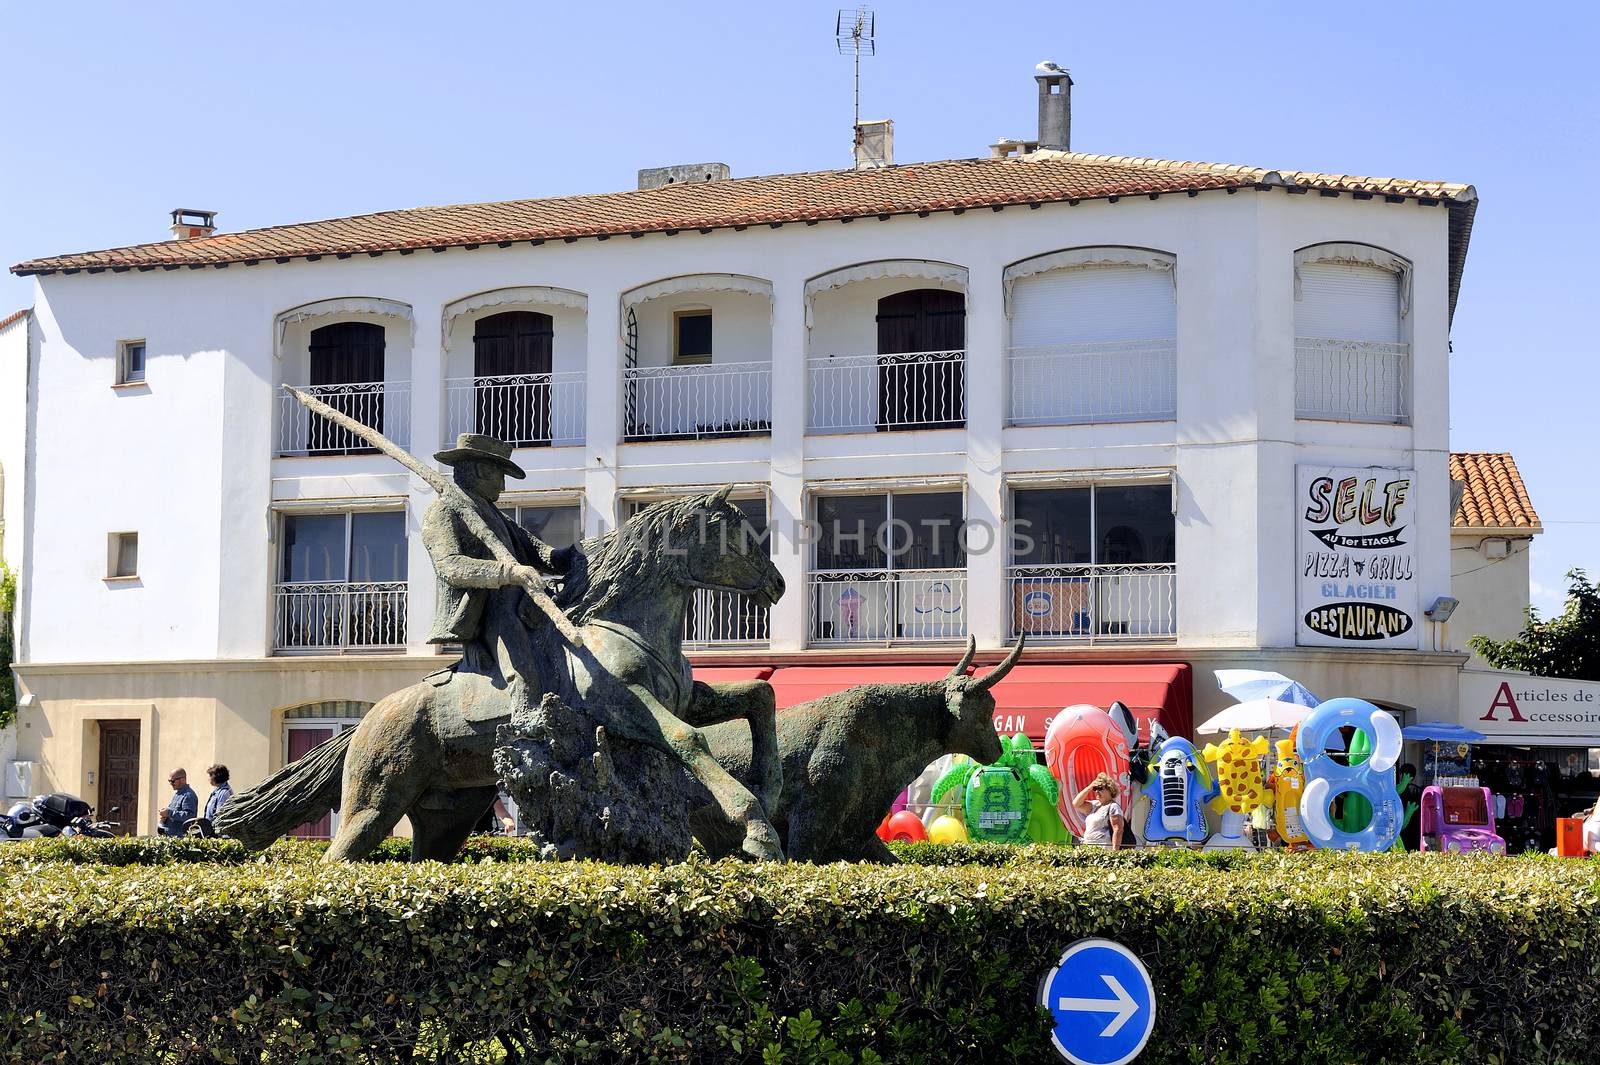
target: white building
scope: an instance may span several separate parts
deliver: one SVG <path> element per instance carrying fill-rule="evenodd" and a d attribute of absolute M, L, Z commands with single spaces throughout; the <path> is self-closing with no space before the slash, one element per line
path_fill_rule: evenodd
<path fill-rule="evenodd" d="M 1358 694 L 1401 708 L 1453 708 L 1461 661 L 1422 610 L 1452 590 L 1447 337 L 1477 198 L 1471 186 L 1092 155 L 1007 144 L 990 158 L 740 179 L 708 166 L 703 179 L 604 195 L 388 212 L 239 233 L 213 233 L 203 212 L 183 240 L 32 260 L 12 269 L 36 278 L 33 422 L 18 676 L 35 701 L 22 717 L 19 749 L 42 783 L 134 807 L 148 832 L 171 766 L 225 761 L 246 786 L 442 661 L 427 644 L 435 583 L 417 531 L 428 489 L 283 398 L 282 384 L 309 386 L 424 457 L 469 428 L 513 438 L 528 476 L 504 501 L 553 539 L 612 529 L 637 501 L 728 482 L 772 530 L 772 552 L 790 590 L 770 613 L 707 597 L 685 622 L 707 676 L 771 676 L 781 692 L 945 669 L 969 632 L 991 660 L 1023 630 L 1032 637 L 1023 669 L 998 689 L 1006 729 L 1042 730 L 1043 712 L 1107 693 L 1185 725 L 1226 703 L 1209 676 L 1215 666 L 1278 668 L 1325 695 Z M 1310 606 L 1297 478 L 1324 467 L 1396 474 L 1409 549 L 1381 593 L 1398 607 Z M 894 529 L 901 552 L 810 531 L 836 522 Z M 1045 108 L 1067 108 L 1066 81 L 1040 78 Z M 1367 596 L 1373 584 L 1323 581 L 1332 599 Z M 964 552 L 952 533 L 963 520 L 974 530 Z"/>
<path fill-rule="evenodd" d="M 33 336 L 31 312 L 24 308 L 0 318 L 0 558 L 15 570 L 21 567 L 24 520 L 23 490 L 26 481 L 23 468 L 26 454 L 28 369 L 30 361 L 30 342 Z"/>

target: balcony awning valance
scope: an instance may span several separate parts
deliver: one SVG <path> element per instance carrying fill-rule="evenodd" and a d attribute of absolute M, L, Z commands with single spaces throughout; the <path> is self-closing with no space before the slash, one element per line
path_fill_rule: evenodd
<path fill-rule="evenodd" d="M 1174 278 L 1175 256 L 1168 253 L 1143 248 L 1116 246 L 1100 246 L 1064 250 L 1034 257 L 1012 264 L 1005 269 L 1003 276 L 1005 313 L 1009 316 L 1012 311 L 1013 286 L 1018 279 L 1060 269 L 1109 266 L 1134 266 L 1167 273 Z"/>
<path fill-rule="evenodd" d="M 1294 255 L 1294 297 L 1298 302 L 1302 297 L 1301 266 L 1307 263 L 1336 262 L 1373 267 L 1395 273 L 1399 283 L 1399 312 L 1402 319 L 1408 315 L 1411 301 L 1412 269 L 1410 262 L 1391 252 L 1368 245 L 1349 243 L 1325 243 L 1297 250 Z"/>
<path fill-rule="evenodd" d="M 448 348 L 448 336 L 455 319 L 467 314 L 490 307 L 539 305 L 568 308 L 586 312 L 589 298 L 583 293 L 551 286 L 517 286 L 494 289 L 458 299 L 444 306 L 441 317 L 441 345 Z"/>
<path fill-rule="evenodd" d="M 929 280 L 941 286 L 966 291 L 969 274 L 966 268 L 958 265 L 929 260 L 897 259 L 861 263 L 831 271 L 808 280 L 804 288 L 805 323 L 808 328 L 813 325 L 813 303 L 816 296 L 826 291 L 860 281 L 888 278 L 912 278 Z"/>
<path fill-rule="evenodd" d="M 667 295 L 695 292 L 740 292 L 758 296 L 771 300 L 773 293 L 772 283 L 768 280 L 744 275 L 709 273 L 701 273 L 668 278 L 642 285 L 623 293 L 621 299 L 623 309 Z"/>
<path fill-rule="evenodd" d="M 375 297 L 344 297 L 317 301 L 299 306 L 280 313 L 275 319 L 274 340 L 274 355 L 281 358 L 283 340 L 290 325 L 320 318 L 349 315 L 362 315 L 399 318 L 414 326 L 412 308 L 407 304 L 393 300 Z"/>

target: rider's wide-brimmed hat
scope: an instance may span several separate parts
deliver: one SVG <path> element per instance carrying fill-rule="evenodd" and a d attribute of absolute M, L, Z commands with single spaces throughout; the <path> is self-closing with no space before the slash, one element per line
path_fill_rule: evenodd
<path fill-rule="evenodd" d="M 511 460 L 512 447 L 504 441 L 485 435 L 473 433 L 460 433 L 455 447 L 435 453 L 434 458 L 447 466 L 466 461 L 485 461 L 496 465 L 518 479 L 525 477 L 523 469 Z"/>

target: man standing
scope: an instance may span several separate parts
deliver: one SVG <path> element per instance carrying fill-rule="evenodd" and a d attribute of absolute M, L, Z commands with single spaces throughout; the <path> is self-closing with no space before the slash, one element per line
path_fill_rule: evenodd
<path fill-rule="evenodd" d="M 533 668 L 526 625 L 545 622 L 527 598 L 527 592 L 548 593 L 542 573 L 563 574 L 570 564 L 570 551 L 554 550 L 502 515 L 494 505 L 504 490 L 506 474 L 522 478 L 525 472 L 510 459 L 511 447 L 500 440 L 478 434 L 462 433 L 455 448 L 435 453 L 437 461 L 453 467 L 453 477 L 489 530 L 509 549 L 517 564 L 499 562 L 490 547 L 472 531 L 455 503 L 443 496 L 431 503 L 422 521 L 422 539 L 434 563 L 438 584 L 438 608 L 429 643 L 458 643 L 463 647 L 459 670 L 488 676 L 500 685 Z M 535 677 L 526 677 L 535 699 L 540 691 Z"/>
<path fill-rule="evenodd" d="M 169 781 L 174 793 L 167 808 L 160 812 L 159 834 L 166 836 L 183 836 L 188 822 L 198 814 L 198 801 L 196 793 L 187 784 L 186 770 L 177 767 L 169 776 Z"/>
<path fill-rule="evenodd" d="M 230 774 L 227 765 L 217 764 L 208 768 L 207 772 L 212 789 L 206 803 L 204 816 L 208 822 L 214 821 L 218 810 L 232 797 L 233 791 L 229 782 Z"/>

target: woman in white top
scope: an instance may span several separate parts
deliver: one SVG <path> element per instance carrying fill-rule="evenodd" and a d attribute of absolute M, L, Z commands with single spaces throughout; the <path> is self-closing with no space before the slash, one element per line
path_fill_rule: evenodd
<path fill-rule="evenodd" d="M 1117 785 L 1108 774 L 1101 773 L 1073 799 L 1073 806 L 1086 816 L 1086 829 L 1081 842 L 1086 845 L 1106 846 L 1115 849 L 1120 849 L 1125 823 L 1125 815 L 1117 799 Z"/>

